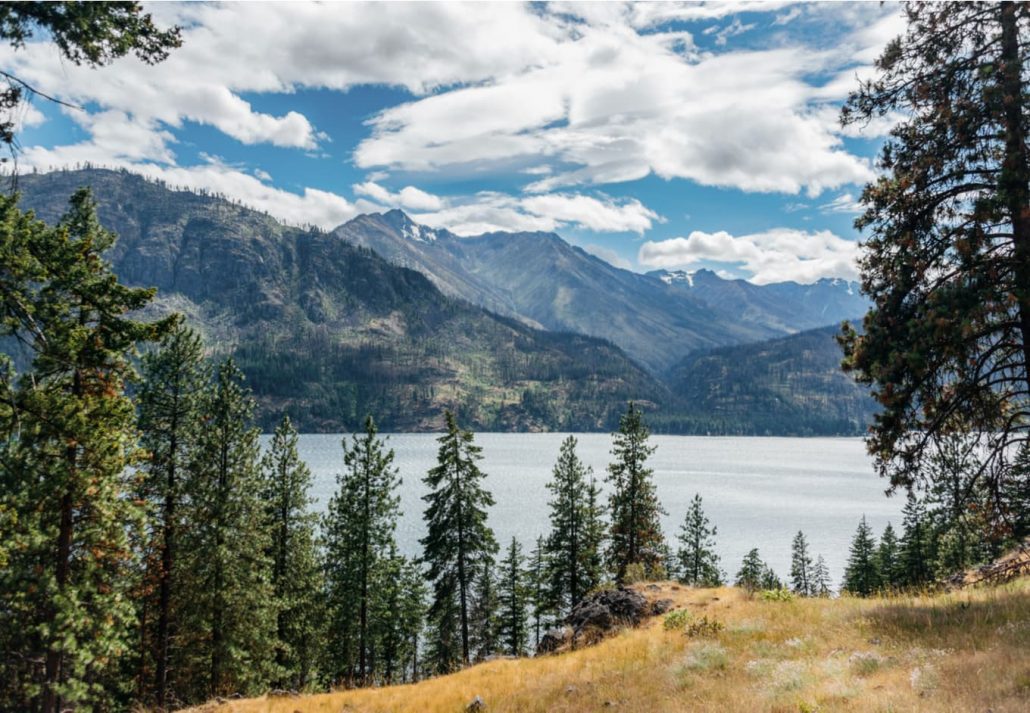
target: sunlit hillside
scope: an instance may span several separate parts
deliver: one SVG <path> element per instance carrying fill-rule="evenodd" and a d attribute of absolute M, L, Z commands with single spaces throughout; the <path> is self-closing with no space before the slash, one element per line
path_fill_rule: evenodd
<path fill-rule="evenodd" d="M 689 611 L 686 627 L 705 618 L 722 623 L 723 630 L 690 637 L 681 626 L 668 631 L 661 616 L 638 629 L 626 631 L 598 645 L 565 654 L 528 659 L 491 661 L 461 672 L 411 685 L 301 697 L 273 697 L 214 704 L 193 710 L 208 713 L 314 713 L 365 712 L 458 713 L 479 695 L 489 712 L 668 711 L 831 711 L 1024 712 L 1030 697 L 1030 583 L 1026 578 L 998 588 L 965 590 L 956 593 L 883 599 L 796 599 L 789 601 L 766 601 L 733 588 L 690 590 L 666 582 L 646 592 L 651 597 L 672 597 L 678 610 Z"/>

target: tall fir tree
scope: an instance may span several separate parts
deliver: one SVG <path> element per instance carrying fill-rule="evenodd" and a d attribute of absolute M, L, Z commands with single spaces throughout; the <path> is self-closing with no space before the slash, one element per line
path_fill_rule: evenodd
<path fill-rule="evenodd" d="M 832 593 L 832 581 L 829 573 L 829 569 L 822 555 L 818 555 L 812 570 L 812 582 L 813 596 L 822 597 L 829 597 Z"/>
<path fill-rule="evenodd" d="M 553 469 L 552 478 L 547 485 L 552 496 L 549 503 L 551 529 L 545 541 L 545 555 L 548 567 L 548 586 L 549 608 L 558 615 L 566 613 L 591 589 L 599 584 L 600 539 L 597 532 L 604 530 L 596 508 L 597 493 L 591 469 L 583 465 L 576 453 L 577 439 L 569 435 L 562 443 L 558 460 Z"/>
<path fill-rule="evenodd" d="M 90 192 L 81 189 L 72 196 L 69 210 L 54 229 L 17 210 L 15 197 L 0 197 L 0 255 L 5 267 L 0 299 L 6 331 L 30 346 L 33 366 L 8 392 L 5 439 L 0 446 L 0 509 L 15 516 L 0 519 L 7 563 L 0 571 L 0 691 L 0 709 L 56 712 L 67 709 L 101 709 L 124 705 L 122 682 L 115 666 L 130 653 L 128 637 L 136 616 L 130 594 L 138 561 L 129 535 L 140 532 L 145 512 L 132 494 L 138 489 L 132 465 L 137 462 L 135 413 L 124 386 L 135 375 L 129 359 L 139 343 L 157 338 L 170 325 L 139 322 L 129 316 L 149 303 L 154 291 L 122 286 L 103 257 L 116 238 L 100 227 Z"/>
<path fill-rule="evenodd" d="M 740 587 L 750 592 L 763 588 L 763 578 L 768 568 L 762 560 L 758 548 L 753 548 L 746 554 L 738 571 L 734 582 L 735 586 Z"/>
<path fill-rule="evenodd" d="M 548 565 L 546 551 L 546 543 L 543 537 L 538 537 L 535 546 L 530 555 L 529 570 L 529 580 L 534 648 L 538 647 L 545 627 L 550 620 L 557 616 L 552 610 L 552 599 L 549 595 L 548 582 Z"/>
<path fill-rule="evenodd" d="M 323 586 L 320 555 L 316 541 L 318 516 L 309 509 L 313 500 L 308 494 L 312 481 L 310 471 L 298 454 L 298 435 L 288 416 L 284 416 L 275 430 L 267 452 L 262 460 L 263 496 L 270 532 L 271 583 L 275 598 L 276 616 L 276 657 L 275 688 L 300 690 L 310 686 L 317 676 L 316 664 L 322 658 L 319 649 L 327 634 L 321 625 L 324 616 L 321 610 Z"/>
<path fill-rule="evenodd" d="M 146 455 L 142 469 L 142 496 L 149 503 L 150 523 L 144 544 L 148 562 L 147 585 L 140 603 L 141 641 L 150 643 L 140 652 L 144 659 L 138 668 L 142 676 L 153 666 L 153 680 L 140 680 L 138 690 L 160 710 L 166 709 L 170 690 L 170 672 L 177 669 L 172 643 L 177 640 L 175 614 L 185 604 L 177 577 L 179 539 L 184 528 L 197 526 L 183 518 L 183 498 L 192 490 L 193 466 L 199 441 L 203 401 L 210 379 L 210 373 L 200 337 L 187 327 L 179 325 L 161 340 L 160 349 L 147 353 L 142 360 L 142 379 L 138 394 L 138 412 L 141 443 Z"/>
<path fill-rule="evenodd" d="M 428 566 L 427 575 L 434 588 L 429 614 L 434 630 L 434 640 L 430 646 L 436 671 L 444 673 L 471 661 L 470 607 L 475 596 L 475 578 L 482 568 L 489 565 L 498 546 L 487 522 L 487 510 L 494 502 L 490 493 L 483 488 L 484 473 L 477 467 L 482 454 L 471 432 L 460 430 L 453 414 L 448 411 L 445 415 L 446 432 L 439 438 L 437 465 L 428 472 L 425 481 L 430 491 L 424 498 L 428 506 L 424 515 L 429 533 L 420 541 L 424 549 L 423 560 Z"/>
<path fill-rule="evenodd" d="M 615 460 L 608 466 L 608 480 L 612 486 L 609 507 L 611 522 L 607 557 L 610 570 L 618 583 L 625 582 L 628 568 L 636 565 L 645 577 L 656 577 L 662 574 L 663 554 L 665 543 L 658 518 L 664 513 L 658 500 L 652 472 L 646 465 L 647 458 L 656 450 L 649 442 L 649 431 L 644 423 L 642 412 L 631 402 L 626 412 L 621 418 L 619 431 L 615 434 L 612 452 Z"/>
<path fill-rule="evenodd" d="M 850 546 L 849 556 L 842 584 L 842 590 L 856 596 L 869 596 L 875 593 L 881 586 L 881 578 L 877 567 L 876 548 L 876 541 L 864 515 Z"/>
<path fill-rule="evenodd" d="M 379 437 L 374 421 L 370 416 L 365 419 L 365 433 L 350 442 L 343 440 L 344 472 L 337 477 L 338 490 L 330 503 L 325 523 L 326 553 L 326 573 L 331 625 L 330 657 L 334 667 L 330 674 L 334 680 L 361 685 L 371 682 L 375 674 L 372 658 L 372 625 L 370 613 L 375 607 L 374 577 L 381 560 L 394 549 L 396 524 L 399 514 L 399 497 L 395 494 L 401 483 L 394 461 L 394 453 Z"/>
<path fill-rule="evenodd" d="M 718 529 L 710 523 L 703 510 L 703 502 L 700 494 L 695 494 L 678 536 L 680 547 L 677 552 L 679 582 L 699 587 L 713 587 L 722 585 L 722 575 L 719 558 L 715 551 L 715 538 Z"/>
<path fill-rule="evenodd" d="M 259 431 L 253 424 L 254 403 L 241 373 L 231 358 L 218 365 L 214 384 L 205 397 L 203 422 L 186 509 L 191 526 L 183 534 L 181 578 L 184 598 L 189 604 L 179 616 L 181 693 L 187 701 L 241 693 L 256 693 L 266 686 L 273 672 L 275 651 L 276 603 L 271 583 L 270 535 L 262 494 L 262 479 L 259 458 Z"/>
<path fill-rule="evenodd" d="M 902 586 L 901 569 L 901 563 L 898 540 L 892 525 L 888 522 L 881 536 L 876 554 L 876 566 L 880 579 L 880 586 L 884 589 L 891 591 L 897 591 Z"/>
<path fill-rule="evenodd" d="M 898 583 L 902 588 L 918 588 L 931 582 L 933 578 L 933 563 L 934 557 L 932 539 L 932 529 L 922 505 L 914 493 L 910 492 L 903 510 L 902 537 L 899 542 Z"/>
<path fill-rule="evenodd" d="M 497 580 L 494 570 L 495 560 L 491 557 L 484 559 L 477 569 L 469 614 L 470 646 L 473 661 L 480 662 L 496 656 L 501 649 L 499 610 L 500 606 Z"/>
<path fill-rule="evenodd" d="M 817 593 L 813 573 L 813 562 L 809 552 L 807 541 L 802 531 L 799 531 L 792 542 L 792 551 L 790 577 L 791 581 L 791 590 L 798 595 L 805 597 L 813 596 Z"/>
<path fill-rule="evenodd" d="M 388 552 L 377 561 L 373 577 L 376 594 L 373 598 L 370 616 L 372 631 L 372 648 L 377 681 L 387 685 L 400 681 L 413 680 L 417 675 L 418 649 L 424 614 L 425 589 L 420 571 L 416 565 L 398 553 L 395 545 L 391 544 Z"/>
<path fill-rule="evenodd" d="M 528 641 L 527 613 L 530 594 L 525 571 L 525 557 L 520 543 L 513 537 L 500 566 L 499 602 L 500 606 L 499 621 L 499 634 L 504 653 L 511 656 L 523 656 L 526 652 Z"/>

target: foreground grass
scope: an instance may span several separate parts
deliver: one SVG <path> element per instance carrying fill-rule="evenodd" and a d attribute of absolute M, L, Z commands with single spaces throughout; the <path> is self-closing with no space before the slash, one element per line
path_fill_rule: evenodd
<path fill-rule="evenodd" d="M 1030 706 L 1030 580 L 1024 579 L 997 589 L 970 590 L 933 596 L 868 599 L 761 601 L 733 588 L 689 590 L 665 582 L 648 596 L 671 598 L 697 618 L 718 619 L 725 628 L 706 637 L 690 638 L 682 630 L 666 631 L 660 618 L 589 648 L 555 656 L 487 662 L 458 673 L 409 685 L 308 696 L 252 699 L 202 707 L 199 711 L 223 713 L 459 713 L 478 694 L 491 712 L 664 711 L 755 711 L 812 713 L 818 711 L 1026 712 Z"/>

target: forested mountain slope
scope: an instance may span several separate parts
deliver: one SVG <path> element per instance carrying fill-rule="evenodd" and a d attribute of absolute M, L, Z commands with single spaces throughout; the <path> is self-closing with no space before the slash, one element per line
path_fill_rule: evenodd
<path fill-rule="evenodd" d="M 125 172 L 94 169 L 22 176 L 18 182 L 23 204 L 51 222 L 64 212 L 70 194 L 83 184 L 93 187 L 102 223 L 120 236 L 109 256 L 120 278 L 128 284 L 158 287 L 157 311 L 182 311 L 218 352 L 234 352 L 258 398 L 262 423 L 267 426 L 285 410 L 302 430 L 342 430 L 355 428 L 368 412 L 374 414 L 385 429 L 423 429 L 435 427 L 444 407 L 457 409 L 465 425 L 481 429 L 610 429 L 628 399 L 661 402 L 665 389 L 610 343 L 582 336 L 540 331 L 442 294 L 423 274 L 391 264 L 376 254 L 329 233 L 284 226 L 271 217 L 215 197 L 170 189 Z"/>

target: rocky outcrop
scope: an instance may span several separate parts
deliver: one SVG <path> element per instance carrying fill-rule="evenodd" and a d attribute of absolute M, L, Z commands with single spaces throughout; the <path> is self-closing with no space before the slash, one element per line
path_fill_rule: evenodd
<path fill-rule="evenodd" d="M 635 627 L 648 617 L 664 613 L 672 607 L 672 601 L 668 599 L 652 600 L 637 590 L 626 587 L 602 590 L 589 595 L 576 604 L 570 613 L 562 622 L 563 626 L 548 630 L 541 639 L 536 654 L 552 653 L 579 646 L 595 643 L 613 632 L 625 627 Z"/>

